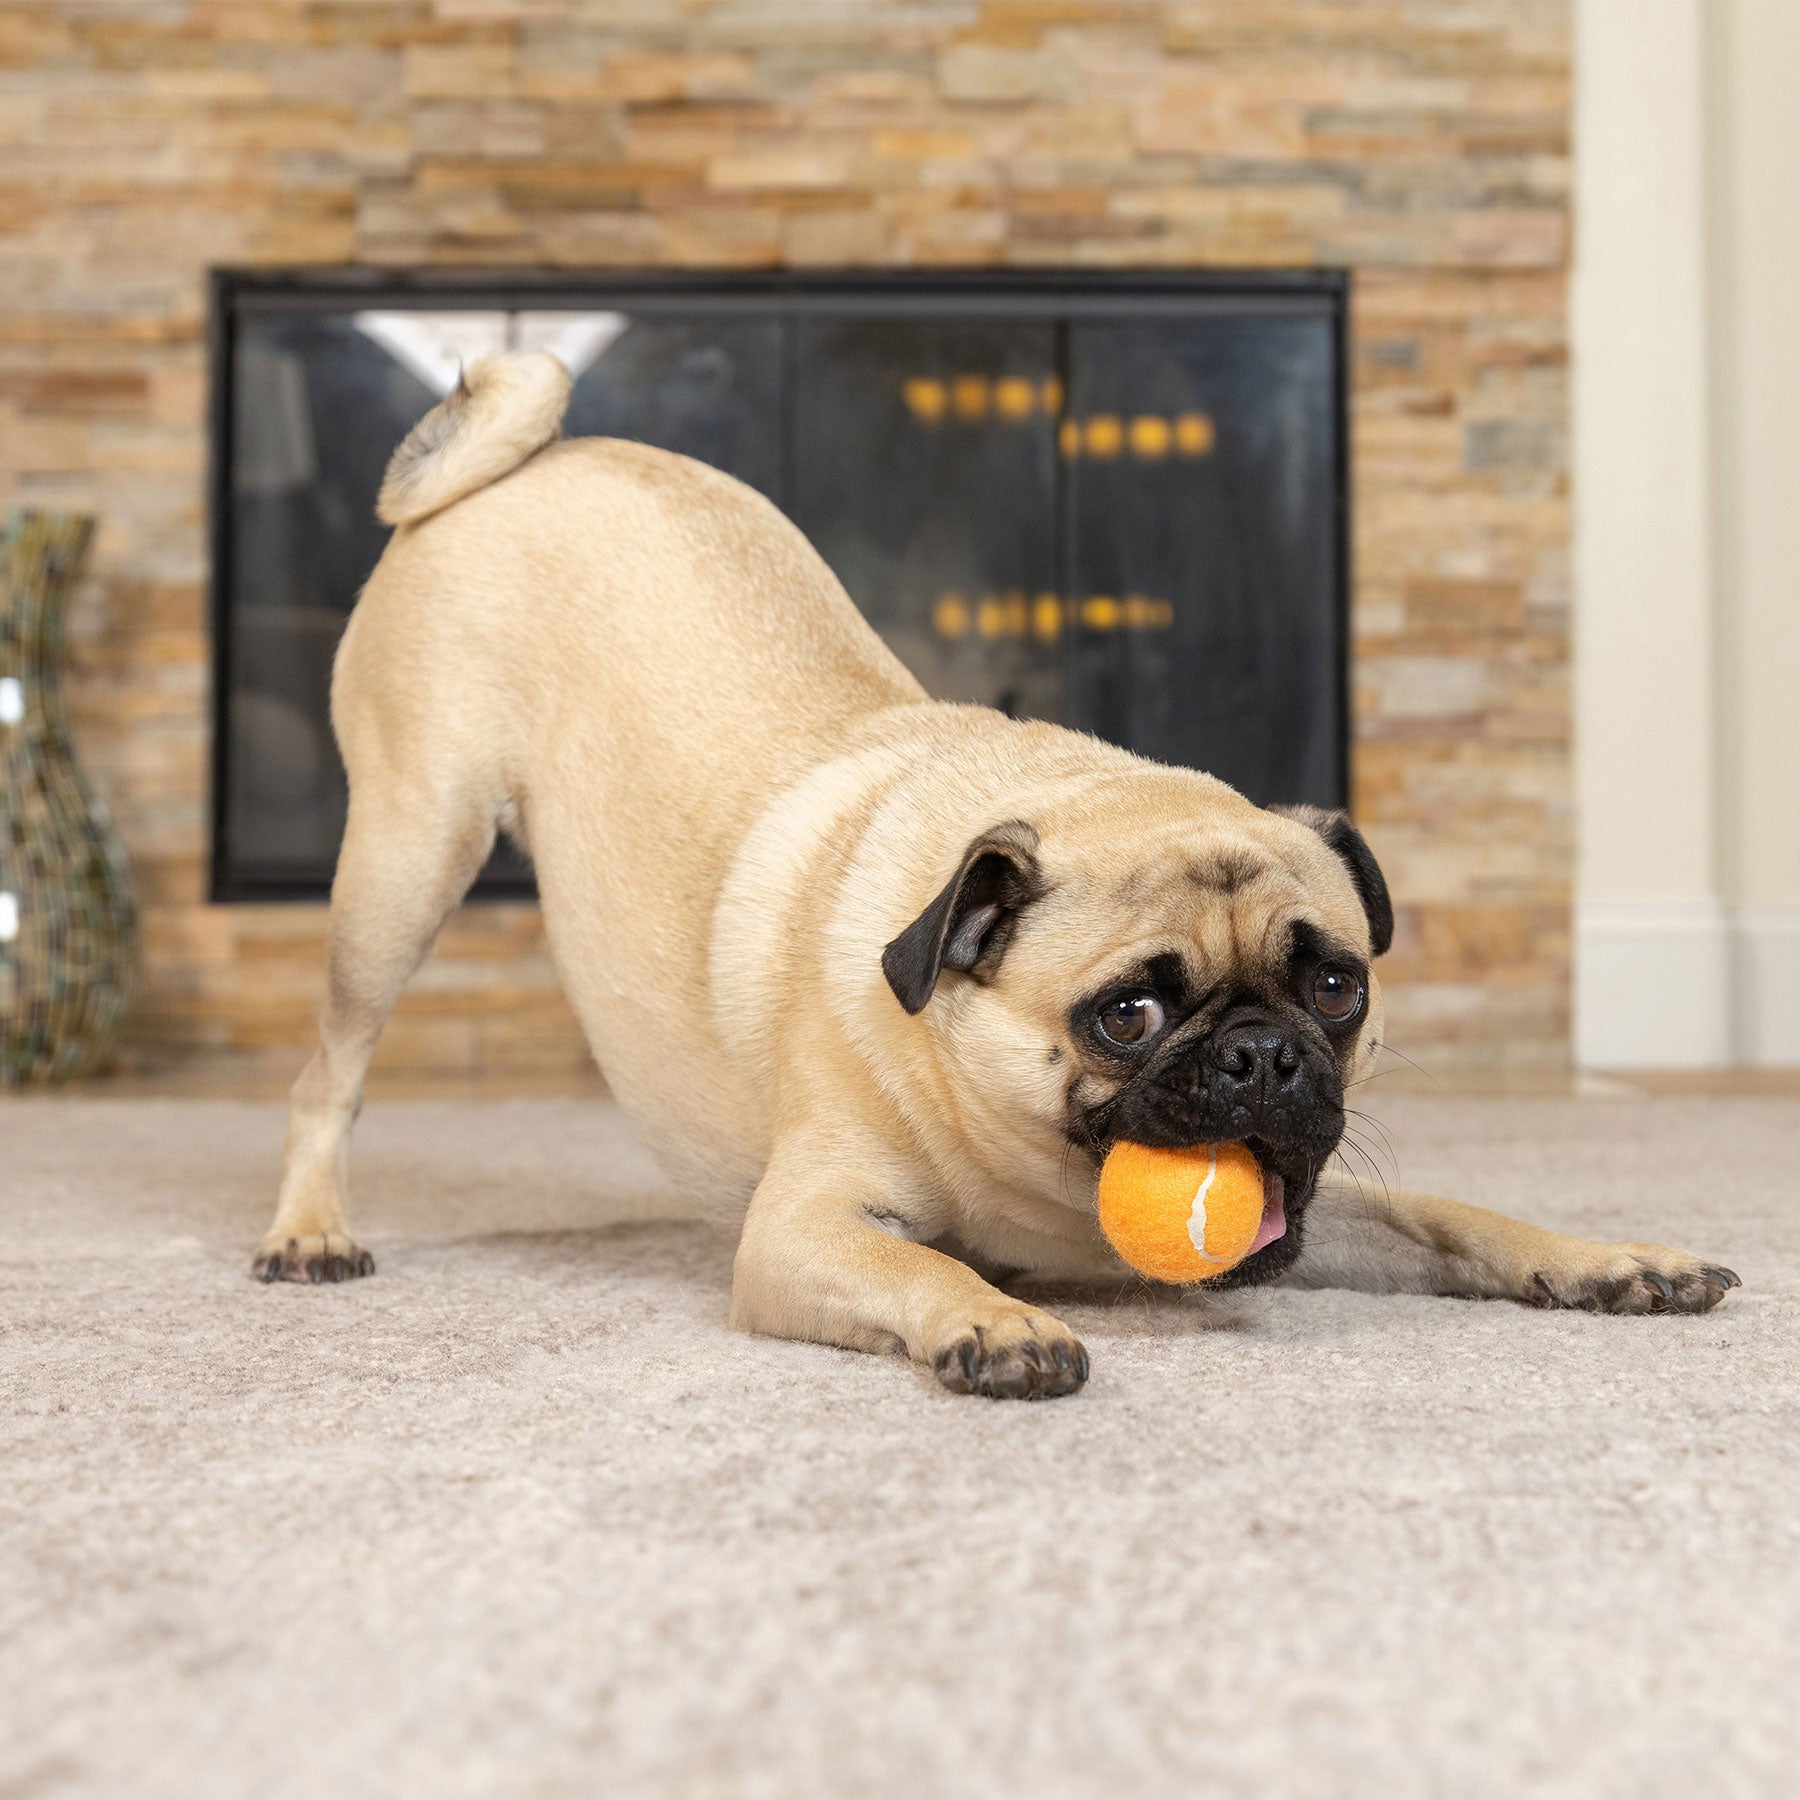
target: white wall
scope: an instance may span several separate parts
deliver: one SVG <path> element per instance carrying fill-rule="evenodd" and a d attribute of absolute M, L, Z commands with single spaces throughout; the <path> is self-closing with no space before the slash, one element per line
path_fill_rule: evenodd
<path fill-rule="evenodd" d="M 1718 14 L 1710 66 L 1718 259 L 1716 331 L 1720 634 L 1722 875 L 1735 911 L 1737 1047 L 1748 1061 L 1800 1064 L 1800 5 L 1794 0 L 1731 0 Z"/>
<path fill-rule="evenodd" d="M 1577 249 L 1573 300 L 1578 858 L 1575 1050 L 1582 1064 L 1615 1067 L 1800 1062 L 1800 103 L 1800 0 L 1576 0 Z"/>

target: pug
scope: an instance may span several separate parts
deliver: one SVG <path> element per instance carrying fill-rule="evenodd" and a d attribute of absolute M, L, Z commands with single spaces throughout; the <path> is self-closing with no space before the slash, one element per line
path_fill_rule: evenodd
<path fill-rule="evenodd" d="M 480 362 L 395 452 L 377 510 L 396 529 L 351 618 L 334 668 L 333 717 L 351 792 L 332 898 L 321 1046 L 294 1086 L 279 1206 L 253 1266 L 264 1280 L 337 1281 L 374 1270 L 346 1225 L 345 1148 L 372 1050 L 401 990 L 504 830 L 533 857 L 549 944 L 597 1062 L 674 1182 L 701 1208 L 740 1222 L 730 1320 L 744 1330 L 908 1356 L 957 1393 L 1029 1399 L 1073 1393 L 1088 1378 L 1088 1352 L 1057 1317 L 996 1285 L 1002 1277 L 1115 1281 L 1126 1274 L 1096 1224 L 1097 1171 L 1111 1144 L 1247 1143 L 1265 1174 L 1257 1247 L 1217 1285 L 1332 1284 L 1624 1313 L 1705 1311 L 1738 1282 L 1729 1270 L 1674 1248 L 1583 1241 L 1451 1201 L 1330 1179 L 1350 1088 L 1371 1073 L 1383 1038 L 1383 1000 L 1374 966 L 1394 932 L 1389 892 L 1367 842 L 1342 812 L 1257 806 L 1206 773 L 1159 765 L 1073 731 L 927 698 L 801 534 L 762 496 L 710 467 L 633 442 L 560 438 L 570 379 L 552 357 L 523 353 Z"/>

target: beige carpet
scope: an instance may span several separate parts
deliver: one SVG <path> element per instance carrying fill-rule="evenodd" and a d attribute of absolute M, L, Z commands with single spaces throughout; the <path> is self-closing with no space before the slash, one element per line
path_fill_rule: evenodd
<path fill-rule="evenodd" d="M 1201 1302 L 1091 1299 L 1063 1307 L 1093 1352 L 1094 1380 L 1079 1398 L 1033 1407 L 951 1398 L 901 1363 L 727 1333 L 728 1244 L 691 1225 L 608 1223 L 655 1209 L 655 1173 L 609 1106 L 572 1102 L 374 1104 L 358 1133 L 359 1219 L 382 1264 L 377 1279 L 333 1289 L 261 1288 L 246 1273 L 276 1180 L 280 1113 L 263 1103 L 0 1101 L 0 1795 L 210 1796 L 715 1795 L 1779 1795 L 1800 1787 L 1800 1217 L 1791 1162 L 1800 1102 L 1773 1100 L 1479 1102 L 1399 1099 L 1381 1105 L 1405 1178 L 1591 1233 L 1684 1241 L 1737 1267 L 1746 1285 L 1708 1318 L 1616 1320 L 1451 1301 L 1269 1293 Z"/>

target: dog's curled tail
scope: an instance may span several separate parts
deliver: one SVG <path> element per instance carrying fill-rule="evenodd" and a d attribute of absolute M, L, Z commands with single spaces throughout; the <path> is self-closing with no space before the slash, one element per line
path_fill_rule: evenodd
<path fill-rule="evenodd" d="M 417 423 L 395 452 L 387 468 L 376 504 L 377 517 L 390 526 L 417 522 L 512 471 L 558 435 L 573 383 L 561 361 L 544 351 L 496 354 L 479 360 L 465 371 L 456 389 Z"/>

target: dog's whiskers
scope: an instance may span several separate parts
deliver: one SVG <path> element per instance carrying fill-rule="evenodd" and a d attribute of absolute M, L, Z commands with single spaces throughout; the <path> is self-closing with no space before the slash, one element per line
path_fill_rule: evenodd
<path fill-rule="evenodd" d="M 1060 1168 L 1059 1183 L 1061 1197 L 1067 1202 L 1070 1198 L 1068 1173 L 1069 1161 L 1074 1152 L 1075 1146 L 1065 1138 Z"/>
<path fill-rule="evenodd" d="M 1422 1075 L 1435 1086 L 1443 1086 L 1438 1078 L 1414 1059 L 1395 1049 L 1385 1042 L 1376 1046 L 1377 1054 L 1383 1053 L 1396 1057 Z"/>
<path fill-rule="evenodd" d="M 1356 1109 L 1346 1109 L 1346 1132 L 1355 1129 L 1347 1122 L 1351 1120 L 1357 1121 L 1357 1125 L 1378 1138 L 1380 1146 L 1392 1167 L 1394 1182 L 1399 1183 L 1398 1153 L 1391 1134 L 1385 1124 L 1378 1118 Z"/>
<path fill-rule="evenodd" d="M 1348 1143 L 1361 1155 L 1382 1182 L 1385 1192 L 1388 1187 L 1388 1174 L 1382 1163 L 1383 1154 L 1394 1164 L 1393 1180 L 1399 1180 L 1397 1161 L 1390 1146 L 1379 1146 L 1365 1139 L 1351 1127 L 1347 1127 L 1343 1142 Z"/>
<path fill-rule="evenodd" d="M 1383 1173 L 1366 1148 L 1353 1138 L 1346 1136 L 1340 1143 L 1338 1150 L 1333 1153 L 1356 1188 L 1359 1197 L 1367 1208 L 1369 1203 L 1361 1178 L 1347 1160 L 1346 1152 L 1353 1152 L 1364 1164 L 1387 1200 L 1391 1203 L 1391 1191 Z"/>
<path fill-rule="evenodd" d="M 1374 1218 L 1376 1213 L 1362 1179 L 1348 1163 L 1340 1152 L 1334 1152 L 1328 1161 L 1337 1164 L 1356 1196 L 1362 1215 L 1367 1218 Z"/>

